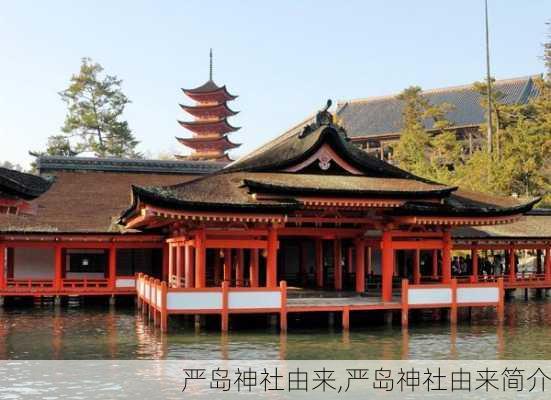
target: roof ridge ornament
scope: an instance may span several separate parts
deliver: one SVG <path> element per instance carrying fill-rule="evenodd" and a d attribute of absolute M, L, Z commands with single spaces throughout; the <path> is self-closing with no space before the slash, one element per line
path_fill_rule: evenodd
<path fill-rule="evenodd" d="M 333 115 L 329 110 L 332 104 L 332 100 L 328 99 L 324 108 L 318 111 L 315 118 L 314 122 L 305 126 L 302 131 L 299 135 L 299 138 L 303 138 L 307 136 L 312 132 L 319 128 L 323 126 L 328 126 L 334 128 L 337 132 L 342 133 L 346 136 L 345 130 L 339 125 L 335 124 L 335 119 Z"/>

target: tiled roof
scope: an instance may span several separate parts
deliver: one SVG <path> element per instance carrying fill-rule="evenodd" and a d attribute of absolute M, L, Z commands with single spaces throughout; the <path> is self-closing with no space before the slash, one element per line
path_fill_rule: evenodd
<path fill-rule="evenodd" d="M 37 197 L 47 191 L 51 184 L 51 180 L 45 179 L 39 176 L 21 172 L 1 167 L 0 168 L 0 198 L 2 193 L 11 196 L 13 196 L 29 200 Z"/>
<path fill-rule="evenodd" d="M 474 227 L 469 227 L 453 228 L 452 233 L 453 237 L 458 239 L 499 238 L 535 238 L 551 240 L 551 213 L 545 214 L 540 214 L 531 212 L 520 220 L 511 224 L 490 226 Z"/>
<path fill-rule="evenodd" d="M 219 162 L 197 161 L 163 160 L 131 159 L 115 158 L 73 157 L 50 156 L 42 156 L 37 159 L 37 169 L 43 174 L 55 171 L 92 171 L 115 172 L 131 173 L 178 174 L 197 174 L 195 175 L 210 173 L 220 170 L 224 165 Z"/>
<path fill-rule="evenodd" d="M 351 138 L 375 136 L 400 132 L 402 124 L 402 102 L 395 97 L 397 95 L 385 96 L 339 102 L 337 109 L 337 116 Z M 472 84 L 461 86 L 436 89 L 424 91 L 423 95 L 434 105 L 445 103 L 449 104 L 454 108 L 445 116 L 457 127 L 479 125 L 484 122 L 484 111 L 480 104 L 480 94 L 475 91 Z M 539 92 L 534 82 L 534 76 L 520 78 L 497 80 L 493 86 L 494 90 L 503 93 L 504 97 L 500 101 L 505 104 L 525 104 Z M 428 130 L 432 128 L 432 120 L 425 120 L 425 126 Z"/>
<path fill-rule="evenodd" d="M 353 197 L 357 196 L 405 199 L 405 204 L 393 210 L 389 214 L 406 215 L 445 216 L 494 216 L 521 214 L 531 209 L 536 200 L 523 202 L 510 198 L 504 198 L 462 191 L 422 179 L 369 155 L 350 143 L 340 127 L 333 125 L 331 115 L 325 110 L 317 114 L 315 123 L 285 134 L 278 140 L 229 165 L 220 172 L 202 177 L 192 181 L 170 187 L 133 187 L 133 204 L 121 215 L 122 222 L 139 212 L 139 205 L 147 204 L 163 208 L 190 210 L 215 210 L 228 212 L 245 209 L 254 212 L 270 209 L 285 212 L 302 208 L 302 196 L 325 197 Z M 327 145 L 343 162 L 358 170 L 357 176 L 342 170 L 301 169 L 296 172 L 289 172 L 288 168 L 299 165 L 306 161 L 320 149 L 327 149 Z M 271 195 L 265 196 L 256 196 L 267 193 Z"/>
<path fill-rule="evenodd" d="M 348 162 L 359 169 L 367 176 L 424 180 L 368 154 L 360 149 L 349 141 L 345 133 L 339 128 L 332 125 L 322 125 L 305 131 L 310 125 L 303 125 L 284 134 L 277 139 L 256 150 L 251 154 L 243 157 L 225 167 L 223 171 L 275 171 L 282 170 L 288 166 L 296 164 L 304 160 L 317 151 L 323 144 L 328 143 Z"/>
<path fill-rule="evenodd" d="M 198 175 L 185 175 L 178 172 L 173 174 L 163 173 L 137 173 L 101 172 L 94 170 L 82 171 L 55 171 L 55 179 L 49 190 L 30 203 L 36 208 L 36 215 L 0 215 L 0 232 L 46 232 L 69 233 L 100 233 L 119 232 L 119 227 L 113 222 L 129 204 L 132 185 L 173 185 L 193 178 Z"/>

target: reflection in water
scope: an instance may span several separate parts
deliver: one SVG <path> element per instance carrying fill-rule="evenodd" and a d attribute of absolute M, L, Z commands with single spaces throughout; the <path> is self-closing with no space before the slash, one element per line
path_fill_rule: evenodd
<path fill-rule="evenodd" d="M 494 311 L 489 309 L 473 310 L 471 320 L 462 320 L 457 327 L 452 327 L 447 320 L 413 322 L 409 329 L 403 330 L 399 327 L 376 326 L 354 327 L 354 320 L 350 331 L 320 327 L 300 330 L 293 328 L 281 335 L 269 328 L 252 331 L 235 331 L 225 335 L 205 329 L 196 331 L 192 325 L 174 321 L 169 334 L 164 335 L 131 307 L 82 306 L 70 304 L 62 307 L 42 306 L 0 309 L 0 357 L 4 359 L 255 359 L 494 359 L 551 359 L 551 301 L 541 300 L 522 301 L 514 298 L 506 307 L 506 319 L 503 325 L 496 324 Z"/>

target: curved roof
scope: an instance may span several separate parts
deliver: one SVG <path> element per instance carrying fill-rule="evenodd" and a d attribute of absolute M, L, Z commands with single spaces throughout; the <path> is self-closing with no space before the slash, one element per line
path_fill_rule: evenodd
<path fill-rule="evenodd" d="M 228 92 L 225 85 L 223 86 L 219 86 L 212 80 L 210 80 L 201 85 L 195 88 L 190 89 L 182 88 L 182 89 L 188 96 L 192 97 L 192 95 L 196 94 L 200 95 L 205 94 L 213 94 L 219 92 L 224 93 L 226 98 L 229 100 L 232 100 L 238 97 L 238 96 L 233 95 Z"/>
<path fill-rule="evenodd" d="M 43 178 L 39 176 L 21 172 L 1 167 L 0 168 L 0 193 L 4 193 L 8 195 L 30 200 L 40 196 L 50 188 L 52 181 Z"/>
<path fill-rule="evenodd" d="M 181 143 L 191 148 L 195 148 L 214 147 L 226 149 L 232 149 L 241 146 L 241 144 L 234 143 L 230 141 L 227 135 L 223 135 L 222 137 L 216 138 L 203 137 L 183 138 L 177 137 L 176 139 Z"/>
<path fill-rule="evenodd" d="M 327 143 L 342 157 L 365 174 L 365 176 L 413 179 L 424 181 L 425 180 L 368 154 L 351 143 L 342 128 L 329 124 L 317 126 L 314 130 L 310 124 L 305 128 L 298 130 L 278 141 L 274 141 L 250 154 L 239 159 L 225 167 L 224 171 L 273 171 L 283 169 L 307 159 L 319 149 L 323 144 Z"/>
<path fill-rule="evenodd" d="M 122 216 L 122 221 L 136 214 L 141 204 L 185 210 L 200 210 L 233 211 L 246 209 L 250 212 L 261 212 L 269 209 L 284 214 L 302 209 L 307 205 L 303 200 L 309 197 L 332 199 L 336 198 L 395 199 L 399 200 L 396 206 L 386 211 L 387 216 L 415 216 L 454 217 L 458 216 L 483 217 L 477 224 L 482 224 L 489 219 L 502 216 L 516 216 L 530 210 L 539 199 L 523 202 L 513 199 L 462 191 L 418 177 L 370 155 L 351 144 L 344 130 L 333 124 L 332 116 L 325 109 L 317 115 L 314 123 L 285 134 L 279 139 L 230 164 L 220 171 L 183 184 L 169 187 L 133 187 L 133 204 Z M 319 156 L 318 150 L 329 150 L 343 162 L 353 167 L 353 171 L 346 169 L 328 170 L 312 160 Z"/>
<path fill-rule="evenodd" d="M 190 105 L 180 104 L 180 107 L 185 111 L 189 113 L 194 116 L 200 116 L 204 115 L 215 114 L 218 109 L 223 112 L 219 114 L 226 117 L 235 115 L 239 113 L 238 111 L 234 111 L 228 107 L 227 103 L 222 103 L 220 104 L 210 105 L 188 106 Z"/>
<path fill-rule="evenodd" d="M 194 132 L 199 132 L 206 128 L 215 129 L 219 129 L 219 133 L 227 133 L 236 131 L 240 129 L 240 127 L 233 127 L 224 117 L 224 119 L 213 121 L 203 121 L 199 120 L 193 121 L 182 121 L 178 120 L 178 123 L 185 128 Z"/>

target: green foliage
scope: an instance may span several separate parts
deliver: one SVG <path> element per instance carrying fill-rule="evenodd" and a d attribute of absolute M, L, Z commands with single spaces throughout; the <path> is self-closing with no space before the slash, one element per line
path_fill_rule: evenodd
<path fill-rule="evenodd" d="M 83 58 L 79 72 L 71 77 L 69 87 L 58 94 L 67 106 L 67 113 L 61 134 L 51 136 L 48 140 L 47 150 L 40 152 L 31 152 L 32 155 L 51 155 L 72 156 L 84 152 L 92 152 L 99 157 L 142 157 L 135 149 L 139 142 L 135 139 L 126 121 L 122 120 L 125 107 L 130 101 L 121 90 L 122 81 L 115 76 L 104 74 L 102 66 L 88 58 Z"/>
<path fill-rule="evenodd" d="M 451 106 L 446 103 L 439 105 L 432 105 L 422 94 L 421 87 L 413 86 L 404 90 L 397 98 L 403 102 L 403 127 L 400 138 L 394 150 L 394 158 L 400 167 L 420 176 L 445 183 L 452 181 L 455 173 L 454 164 L 461 160 L 461 146 L 455 136 L 455 132 L 448 129 L 453 124 L 445 118 L 446 113 L 451 110 Z M 424 129 L 424 120 L 432 120 L 432 126 L 437 135 L 432 136 Z"/>

